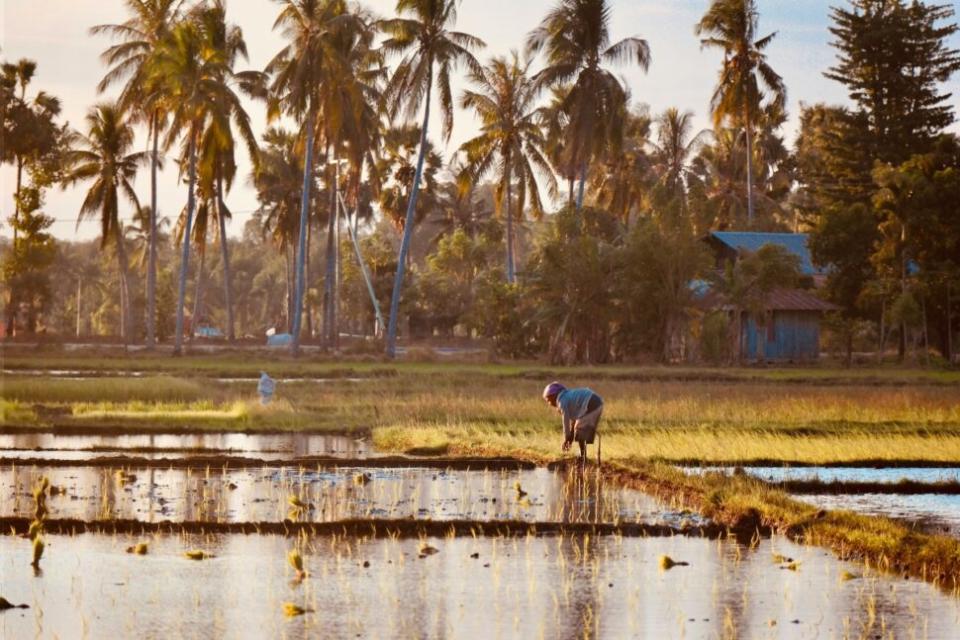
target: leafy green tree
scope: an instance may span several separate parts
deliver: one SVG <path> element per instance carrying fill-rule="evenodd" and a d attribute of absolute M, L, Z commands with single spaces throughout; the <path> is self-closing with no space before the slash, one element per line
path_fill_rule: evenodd
<path fill-rule="evenodd" d="M 765 95 L 764 89 L 770 93 L 774 104 L 781 105 L 786 101 L 786 89 L 782 79 L 768 63 L 764 52 L 777 33 L 757 38 L 759 13 L 754 0 L 714 0 L 694 31 L 701 37 L 701 46 L 721 49 L 725 55 L 719 78 L 711 100 L 715 128 L 719 128 L 725 120 L 743 129 L 746 145 L 746 197 L 748 226 L 753 224 L 754 218 L 753 200 L 754 196 L 753 174 L 754 168 L 753 127 Z"/>
<path fill-rule="evenodd" d="M 555 214 L 534 252 L 527 267 L 527 294 L 537 301 L 537 310 L 534 319 L 546 334 L 548 356 L 553 363 L 574 362 L 602 363 L 610 360 L 612 332 L 611 322 L 614 315 L 614 297 L 609 283 L 616 279 L 617 251 L 616 242 L 622 231 L 618 218 L 605 211 L 586 207 L 581 210 L 567 208 Z"/>
<path fill-rule="evenodd" d="M 460 146 L 466 157 L 466 163 L 458 177 L 464 189 L 477 184 L 491 171 L 496 172 L 496 211 L 506 219 L 506 278 L 508 283 L 515 282 L 513 189 L 516 182 L 517 217 L 522 218 L 528 198 L 533 215 L 540 218 L 544 211 L 537 178 L 538 174 L 550 182 L 556 180 L 546 155 L 546 141 L 537 121 L 538 114 L 534 106 L 539 91 L 528 75 L 530 62 L 520 62 L 518 53 L 513 51 L 510 58 L 494 57 L 483 69 L 471 71 L 469 78 L 477 90 L 464 90 L 460 103 L 462 108 L 474 110 L 481 122 L 480 133 Z"/>
<path fill-rule="evenodd" d="M 429 149 L 428 130 L 433 88 L 435 81 L 442 113 L 444 138 L 449 140 L 453 125 L 453 99 L 450 84 L 451 74 L 460 63 L 477 74 L 481 68 L 472 52 L 486 45 L 482 40 L 466 33 L 451 30 L 457 18 L 457 0 L 397 0 L 397 14 L 411 16 L 380 21 L 379 26 L 387 37 L 382 46 L 388 55 L 402 55 L 401 59 L 386 89 L 385 96 L 392 118 L 401 108 L 408 120 L 423 104 L 424 110 L 420 134 L 419 153 L 409 195 L 393 293 L 391 300 L 389 323 L 386 340 L 386 354 L 390 359 L 395 356 L 399 309 L 406 259 L 414 227 L 418 196 L 422 185 L 424 166 Z"/>
<path fill-rule="evenodd" d="M 26 332 L 31 335 L 37 331 L 37 317 L 43 313 L 50 301 L 51 292 L 50 279 L 50 268 L 56 258 L 57 244 L 47 230 L 53 223 L 53 219 L 40 211 L 42 204 L 42 191 L 35 186 L 22 186 L 18 194 L 18 205 L 19 215 L 12 219 L 16 233 L 12 246 L 3 261 L 2 270 L 3 282 L 8 288 L 17 292 L 17 297 L 12 299 L 17 308 L 7 309 L 8 318 L 13 319 L 25 311 L 26 319 Z"/>
<path fill-rule="evenodd" d="M 141 207 L 133 186 L 138 167 L 148 159 L 145 152 L 132 151 L 134 143 L 134 130 L 118 104 L 101 103 L 90 110 L 87 116 L 88 133 L 79 140 L 78 147 L 69 154 L 70 168 L 64 180 L 65 185 L 92 181 L 79 211 L 78 222 L 90 216 L 99 216 L 101 230 L 101 250 L 112 243 L 116 254 L 119 280 L 121 316 L 120 335 L 127 344 L 134 339 L 131 292 L 128 269 L 128 261 L 119 209 L 121 194 L 136 210 Z"/>
<path fill-rule="evenodd" d="M 874 197 L 874 206 L 881 219 L 879 241 L 873 256 L 874 265 L 880 273 L 891 273 L 901 282 L 900 296 L 911 294 L 915 303 L 918 296 L 926 314 L 928 294 L 935 294 L 932 312 L 939 317 L 940 352 L 949 359 L 952 352 L 952 336 L 951 289 L 956 286 L 960 272 L 960 180 L 960 144 L 954 135 L 943 135 L 931 153 L 914 156 L 900 165 L 878 164 L 874 171 L 874 179 L 878 189 Z"/>
<path fill-rule="evenodd" d="M 582 209 L 588 166 L 593 159 L 604 157 L 611 147 L 619 146 L 619 136 L 626 113 L 627 94 L 619 79 L 602 65 L 632 63 L 646 71 L 650 63 L 650 49 L 646 40 L 631 36 L 612 44 L 610 35 L 611 11 L 609 0 L 559 0 L 539 25 L 528 37 L 527 47 L 530 52 L 545 52 L 547 66 L 533 77 L 535 83 L 544 87 L 570 87 L 564 91 L 560 108 L 568 123 L 569 149 L 565 152 L 581 181 L 576 208 Z"/>
<path fill-rule="evenodd" d="M 147 273 L 146 312 L 146 346 L 152 349 L 156 340 L 156 272 L 158 239 L 156 225 L 158 212 L 157 191 L 157 172 L 161 162 L 159 147 L 161 134 L 165 126 L 169 105 L 161 87 L 148 81 L 151 58 L 155 56 L 162 42 L 169 37 L 172 27 L 182 19 L 184 0 L 123 0 L 131 18 L 120 24 L 95 26 L 90 30 L 93 35 L 107 35 L 117 42 L 102 53 L 102 60 L 110 68 L 97 87 L 101 93 L 114 84 L 126 80 L 119 101 L 129 111 L 148 123 L 148 135 L 152 138 L 151 173 L 150 228 L 150 238 Z"/>

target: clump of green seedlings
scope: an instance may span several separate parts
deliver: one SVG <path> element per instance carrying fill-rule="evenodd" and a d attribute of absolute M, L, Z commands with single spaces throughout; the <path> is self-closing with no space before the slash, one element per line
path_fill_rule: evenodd
<path fill-rule="evenodd" d="M 291 602 L 286 602 L 283 606 L 284 614 L 288 617 L 294 617 L 302 615 L 309 612 L 313 611 L 312 609 L 301 607 L 301 606 Z"/>
<path fill-rule="evenodd" d="M 184 556 L 189 559 L 196 561 L 199 561 L 215 557 L 214 555 L 206 552 L 202 550 L 197 550 L 195 549 L 184 552 Z"/>
<path fill-rule="evenodd" d="M 295 580 L 299 582 L 303 580 L 307 577 L 307 573 L 304 567 L 303 559 L 300 552 L 296 547 L 295 549 L 290 550 L 287 556 L 288 562 L 296 572 Z"/>

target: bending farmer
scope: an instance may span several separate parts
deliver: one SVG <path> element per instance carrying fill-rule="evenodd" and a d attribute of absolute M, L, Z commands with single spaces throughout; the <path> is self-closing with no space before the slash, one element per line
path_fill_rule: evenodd
<path fill-rule="evenodd" d="M 568 389 L 558 382 L 552 382 L 543 390 L 543 398 L 550 405 L 556 408 L 562 417 L 563 430 L 564 434 L 563 451 L 569 450 L 571 444 L 575 441 L 579 444 L 581 465 L 586 462 L 587 444 L 593 444 L 603 409 L 603 399 L 589 388 Z"/>

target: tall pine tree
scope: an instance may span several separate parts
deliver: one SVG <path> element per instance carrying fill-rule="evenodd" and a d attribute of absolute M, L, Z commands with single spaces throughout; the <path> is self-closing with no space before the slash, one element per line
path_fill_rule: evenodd
<path fill-rule="evenodd" d="M 838 63 L 824 74 L 847 87 L 851 99 L 866 117 L 869 130 L 868 148 L 862 150 L 874 160 L 898 164 L 917 154 L 928 153 L 937 135 L 953 122 L 954 116 L 950 102 L 951 94 L 942 92 L 942 84 L 960 68 L 960 52 L 949 48 L 945 41 L 958 30 L 957 24 L 948 22 L 954 15 L 953 7 L 900 0 L 850 0 L 849 7 L 832 7 L 831 15 L 834 25 L 829 29 L 835 38 L 832 44 L 838 51 Z"/>

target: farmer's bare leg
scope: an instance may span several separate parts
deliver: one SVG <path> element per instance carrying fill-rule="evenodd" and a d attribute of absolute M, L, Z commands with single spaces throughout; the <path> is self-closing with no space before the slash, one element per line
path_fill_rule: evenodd
<path fill-rule="evenodd" d="M 585 465 L 587 458 L 587 446 L 585 442 L 579 440 L 580 456 L 580 464 Z"/>

